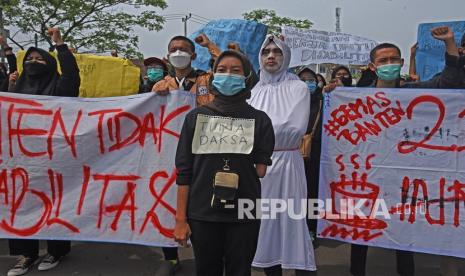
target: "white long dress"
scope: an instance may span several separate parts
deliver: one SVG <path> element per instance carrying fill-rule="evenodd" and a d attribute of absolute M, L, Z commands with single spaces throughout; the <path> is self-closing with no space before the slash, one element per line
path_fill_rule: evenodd
<path fill-rule="evenodd" d="M 298 149 L 302 138 L 307 128 L 310 110 L 310 94 L 304 82 L 300 81 L 294 74 L 287 73 L 290 57 L 290 50 L 283 42 L 275 39 L 275 43 L 283 51 L 284 63 L 280 71 L 271 75 L 264 71 L 261 64 L 260 81 L 252 91 L 252 95 L 249 103 L 254 107 L 267 113 L 273 124 L 275 135 L 275 151 L 272 156 L 273 165 L 268 168 L 266 176 L 261 180 L 262 186 L 262 199 L 293 199 L 295 208 L 293 213 L 297 214 L 301 213 L 301 200 L 307 198 L 307 187 L 303 159 Z M 314 251 L 305 217 L 301 219 L 292 219 L 287 212 L 278 214 L 277 219 L 262 219 L 260 228 L 259 239 L 256 253 L 253 263 L 254 267 L 268 267 L 279 265 L 284 269 L 316 270 Z M 262 46 L 263 49 L 269 42 L 270 38 L 267 38 Z"/>

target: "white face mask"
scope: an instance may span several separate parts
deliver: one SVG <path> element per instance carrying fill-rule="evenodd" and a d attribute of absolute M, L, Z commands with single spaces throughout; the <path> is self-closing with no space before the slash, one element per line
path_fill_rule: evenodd
<path fill-rule="evenodd" d="M 184 69 L 188 67 L 191 62 L 191 55 L 188 53 L 183 51 L 177 50 L 176 52 L 169 54 L 169 62 L 177 69 Z"/>
<path fill-rule="evenodd" d="M 324 83 L 322 82 L 318 82 L 318 86 L 319 88 L 323 88 L 324 87 Z"/>

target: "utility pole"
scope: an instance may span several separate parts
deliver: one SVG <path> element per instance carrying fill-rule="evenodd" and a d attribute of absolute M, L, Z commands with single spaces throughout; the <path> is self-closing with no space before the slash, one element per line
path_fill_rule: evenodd
<path fill-rule="evenodd" d="M 338 7 L 336 9 L 336 32 L 340 33 L 341 31 L 340 19 L 341 15 L 341 9 L 342 8 Z"/>
<path fill-rule="evenodd" d="M 187 22 L 192 16 L 192 15 L 190 12 L 189 14 L 182 18 L 182 22 L 184 23 L 184 36 L 187 36 Z"/>

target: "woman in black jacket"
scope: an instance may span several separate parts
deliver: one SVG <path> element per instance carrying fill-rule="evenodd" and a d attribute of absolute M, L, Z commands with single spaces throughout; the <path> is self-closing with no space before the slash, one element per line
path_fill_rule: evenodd
<path fill-rule="evenodd" d="M 245 56 L 236 51 L 227 50 L 219 56 L 214 66 L 214 75 L 211 81 L 212 90 L 215 95 L 213 103 L 198 107 L 187 114 L 181 133 L 176 156 L 177 179 L 178 189 L 176 223 L 174 234 L 175 238 L 180 244 L 185 245 L 192 231 L 191 239 L 194 251 L 197 275 L 215 275 L 222 276 L 225 269 L 225 275 L 241 275 L 246 276 L 251 274 L 251 266 L 257 246 L 260 220 L 247 217 L 240 218 L 241 199 L 256 204 L 261 195 L 261 186 L 259 178 L 265 176 L 267 166 L 271 165 L 271 157 L 274 147 L 274 132 L 270 118 L 263 112 L 255 109 L 245 101 L 251 96 L 251 89 L 255 83 L 251 78 L 252 70 L 250 63 Z"/>
<path fill-rule="evenodd" d="M 58 29 L 52 29 L 52 39 L 56 44 L 57 56 L 60 63 L 62 74 L 58 73 L 57 61 L 53 56 L 43 49 L 32 47 L 27 50 L 23 63 L 23 71 L 16 82 L 10 90 L 15 93 L 38 95 L 77 97 L 79 94 L 80 79 L 79 74 L 79 69 L 75 58 L 62 39 Z"/>
<path fill-rule="evenodd" d="M 62 40 L 60 32 L 57 28 L 49 29 L 49 33 L 53 42 L 55 43 L 62 74 L 60 75 L 57 70 L 57 63 L 54 57 L 47 52 L 39 48 L 32 47 L 27 50 L 23 64 L 23 71 L 16 82 L 11 87 L 11 92 L 25 94 L 74 97 L 78 97 L 80 82 L 79 71 L 76 60 L 66 44 Z M 39 240 L 9 239 L 10 250 L 10 254 L 21 256 L 18 262 L 13 268 L 8 271 L 8 276 L 22 275 L 28 272 L 33 265 L 38 262 Z M 44 271 L 51 269 L 57 266 L 61 258 L 69 253 L 71 247 L 69 241 L 47 241 L 48 247 L 48 254 L 41 260 L 38 269 Z"/>

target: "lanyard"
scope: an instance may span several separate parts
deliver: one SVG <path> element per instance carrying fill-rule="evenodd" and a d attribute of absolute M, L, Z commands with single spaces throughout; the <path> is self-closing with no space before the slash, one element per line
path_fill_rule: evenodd
<path fill-rule="evenodd" d="M 176 77 L 175 76 L 177 83 L 178 81 L 178 87 L 183 89 L 184 91 L 184 89 L 183 85 L 186 78 L 185 77 L 180 80 Z"/>

